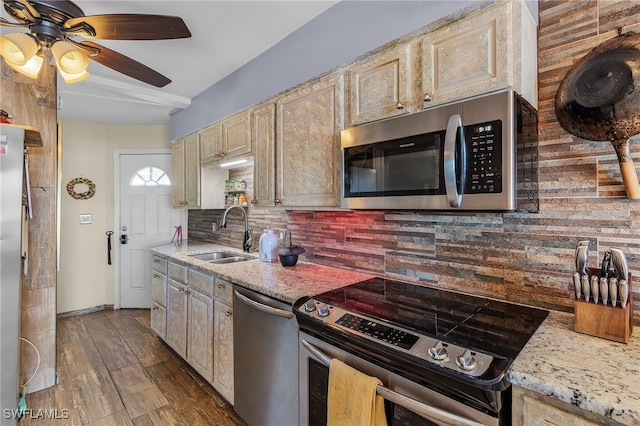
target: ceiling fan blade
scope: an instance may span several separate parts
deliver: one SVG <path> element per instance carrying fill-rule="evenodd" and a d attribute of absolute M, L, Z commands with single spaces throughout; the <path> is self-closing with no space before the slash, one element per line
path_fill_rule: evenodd
<path fill-rule="evenodd" d="M 73 18 L 66 21 L 64 31 L 76 33 L 88 38 L 119 40 L 157 40 L 187 38 L 191 37 L 191 33 L 184 22 L 180 17 L 160 15 L 130 14 L 109 14 L 105 15 L 96 15 Z M 95 30 L 95 35 L 87 33 L 83 24 L 87 24 Z"/>
<path fill-rule="evenodd" d="M 0 17 L 0 26 L 13 27 L 20 27 L 24 28 L 29 26 L 28 25 L 27 23 L 14 23 L 9 21 L 4 18 Z"/>
<path fill-rule="evenodd" d="M 163 87 L 170 83 L 171 80 L 152 69 L 126 56 L 102 46 L 92 42 L 85 41 L 78 44 L 91 48 L 100 50 L 98 54 L 94 56 L 89 56 L 89 58 L 97 62 L 114 70 L 129 76 L 133 78 L 157 87 Z"/>
<path fill-rule="evenodd" d="M 7 11 L 13 16 L 18 19 L 25 21 L 33 22 L 40 17 L 40 13 L 26 0 L 4 0 L 3 3 Z"/>

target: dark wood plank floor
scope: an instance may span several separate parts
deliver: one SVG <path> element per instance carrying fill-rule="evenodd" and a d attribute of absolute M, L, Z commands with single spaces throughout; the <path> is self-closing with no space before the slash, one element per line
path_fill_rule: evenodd
<path fill-rule="evenodd" d="M 149 310 L 140 309 L 110 310 L 57 319 L 57 370 L 60 382 L 57 386 L 27 395 L 28 413 L 20 422 L 20 426 L 33 425 L 134 425 L 138 426 L 155 425 L 245 425 L 232 408 L 217 392 L 150 330 L 149 321 Z"/>

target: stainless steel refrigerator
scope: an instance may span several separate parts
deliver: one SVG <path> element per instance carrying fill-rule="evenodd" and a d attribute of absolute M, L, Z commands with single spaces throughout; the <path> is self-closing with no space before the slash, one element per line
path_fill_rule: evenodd
<path fill-rule="evenodd" d="M 23 209 L 23 190 L 24 138 L 25 130 L 16 126 L 1 124 L 0 129 L 0 407 L 2 412 L 0 422 L 1 426 L 17 424 L 12 410 L 18 409 L 19 397 L 19 362 L 20 298 L 22 261 L 21 244 L 21 229 Z"/>

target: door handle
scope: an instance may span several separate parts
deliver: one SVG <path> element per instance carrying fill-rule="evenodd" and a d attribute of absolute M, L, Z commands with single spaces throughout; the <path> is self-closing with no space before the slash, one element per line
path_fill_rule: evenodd
<path fill-rule="evenodd" d="M 444 168 L 445 188 L 450 207 L 457 208 L 461 206 L 463 196 L 465 172 L 465 144 L 464 131 L 461 118 L 459 114 L 454 114 L 449 119 L 445 135 L 444 148 Z M 460 147 L 460 158 L 457 158 L 456 152 Z M 458 190 L 458 176 L 460 179 L 460 193 Z M 461 170 L 457 170 L 456 165 L 459 162 Z M 459 129 L 460 138 L 457 137 Z"/>
<path fill-rule="evenodd" d="M 122 234 L 120 237 L 120 243 L 124 245 L 124 244 L 128 244 L 128 235 L 126 234 Z"/>

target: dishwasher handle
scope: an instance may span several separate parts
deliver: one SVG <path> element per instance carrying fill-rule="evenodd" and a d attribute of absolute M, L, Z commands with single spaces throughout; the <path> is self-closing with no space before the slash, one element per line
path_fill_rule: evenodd
<path fill-rule="evenodd" d="M 475 426 L 482 426 L 482 424 L 475 421 L 446 411 L 429 405 L 387 388 L 379 384 L 376 389 L 376 393 L 385 399 L 403 407 L 410 411 L 421 415 L 429 420 L 439 422 L 437 424 Z M 331 358 L 313 345 L 305 340 L 300 340 L 301 344 L 315 357 L 326 366 L 330 367 Z"/>
<path fill-rule="evenodd" d="M 235 290 L 234 289 L 234 294 L 239 300 L 247 305 L 252 307 L 262 312 L 287 319 L 291 319 L 294 318 L 294 314 L 291 312 L 286 310 L 280 309 L 263 304 L 253 300 Z"/>

